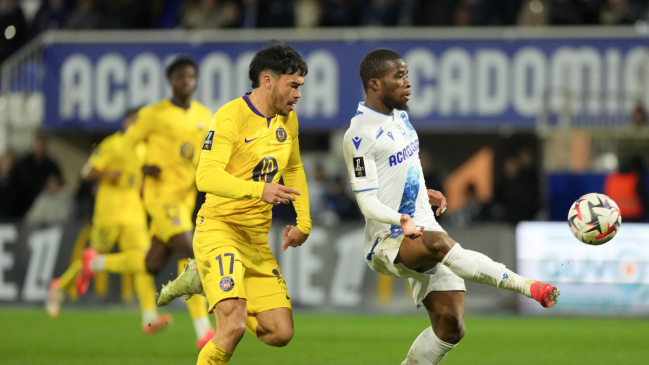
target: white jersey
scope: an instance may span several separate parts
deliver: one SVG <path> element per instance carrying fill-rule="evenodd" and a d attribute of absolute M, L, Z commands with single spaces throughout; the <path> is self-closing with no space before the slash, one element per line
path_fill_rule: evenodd
<path fill-rule="evenodd" d="M 409 214 L 417 226 L 431 227 L 437 225 L 434 214 L 429 203 L 419 156 L 419 142 L 417 134 L 411 124 L 406 112 L 395 109 L 391 116 L 373 110 L 360 102 L 355 118 L 351 118 L 351 124 L 344 137 L 344 156 L 351 182 L 352 190 L 356 192 L 378 189 L 377 195 L 380 202 L 390 208 L 402 214 Z M 391 233 L 401 234 L 401 227 L 379 222 L 366 217 L 364 252 L 366 256 L 371 256 L 372 249 L 378 241 Z"/>

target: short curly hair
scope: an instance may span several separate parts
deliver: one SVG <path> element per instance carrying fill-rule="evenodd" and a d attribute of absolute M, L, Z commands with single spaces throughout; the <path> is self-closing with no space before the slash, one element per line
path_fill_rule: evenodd
<path fill-rule="evenodd" d="M 255 89 L 260 86 L 260 77 L 261 73 L 268 70 L 278 75 L 291 75 L 299 71 L 302 77 L 306 76 L 308 72 L 308 68 L 306 63 L 300 54 L 291 46 L 287 43 L 273 40 L 256 54 L 252 60 L 249 67 L 249 77 L 252 83 L 252 88 Z"/>
<path fill-rule="evenodd" d="M 364 90 L 367 92 L 370 80 L 373 79 L 381 78 L 385 71 L 390 66 L 390 62 L 404 59 L 396 52 L 389 49 L 378 49 L 368 53 L 363 59 L 360 64 L 359 71 L 360 78 L 361 78 Z"/>
<path fill-rule="evenodd" d="M 178 69 L 185 66 L 189 66 L 193 67 L 198 76 L 198 66 L 195 61 L 191 58 L 186 56 L 179 56 L 167 67 L 165 72 L 167 79 L 170 79 L 173 73 Z"/>

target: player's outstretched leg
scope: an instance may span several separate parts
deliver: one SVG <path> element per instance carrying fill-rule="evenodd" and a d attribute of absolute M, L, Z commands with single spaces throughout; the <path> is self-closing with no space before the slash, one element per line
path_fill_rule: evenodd
<path fill-rule="evenodd" d="M 402 365 L 438 365 L 445 357 L 459 342 L 463 338 L 465 331 L 463 320 L 464 314 L 464 303 L 465 293 L 461 291 L 446 291 L 444 292 L 430 292 L 423 301 L 423 303 L 428 312 L 432 326 L 425 329 L 416 339 L 410 349 Z"/>
<path fill-rule="evenodd" d="M 425 231 L 422 236 L 413 240 L 406 237 L 402 242 L 397 259 L 408 267 L 415 270 L 425 270 L 433 264 L 440 262 L 460 277 L 467 280 L 517 292 L 537 301 L 544 307 L 551 307 L 557 303 L 557 299 L 560 293 L 554 286 L 525 278 L 506 268 L 503 264 L 495 262 L 485 255 L 475 251 L 464 249 L 444 232 Z"/>
<path fill-rule="evenodd" d="M 201 280 L 198 271 L 197 265 L 195 259 L 190 259 L 188 264 L 184 265 L 184 270 L 176 279 L 169 281 L 167 285 L 163 285 L 156 302 L 157 306 L 165 306 L 175 299 L 182 296 L 187 300 L 196 294 L 205 296 Z"/>

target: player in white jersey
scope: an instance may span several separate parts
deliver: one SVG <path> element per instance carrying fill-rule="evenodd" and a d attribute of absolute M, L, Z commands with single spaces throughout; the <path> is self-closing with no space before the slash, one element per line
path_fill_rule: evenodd
<path fill-rule="evenodd" d="M 360 66 L 360 74 L 366 94 L 366 102 L 361 102 L 344 138 L 344 154 L 353 190 L 366 221 L 364 251 L 367 264 L 377 272 L 394 277 L 407 278 L 410 282 L 416 305 L 427 308 L 432 326 L 423 331 L 415 341 L 402 365 L 418 365 L 438 364 L 461 339 L 465 331 L 463 320 L 465 292 L 464 279 L 518 292 L 536 300 L 545 308 L 555 305 L 559 293 L 554 286 L 522 277 L 480 253 L 464 249 L 448 236 L 436 220 L 430 205 L 438 207 L 436 215 L 445 211 L 446 199 L 440 192 L 426 189 L 418 154 L 419 144 L 417 134 L 408 119 L 407 104 L 411 94 L 407 65 L 400 55 L 391 50 L 381 49 L 367 53 Z"/>

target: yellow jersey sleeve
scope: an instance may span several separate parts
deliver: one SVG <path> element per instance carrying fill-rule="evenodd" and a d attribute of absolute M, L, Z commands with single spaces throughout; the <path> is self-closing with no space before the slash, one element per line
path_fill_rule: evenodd
<path fill-rule="evenodd" d="M 309 234 L 312 227 L 312 221 L 310 217 L 310 209 L 307 183 L 299 148 L 298 127 L 297 118 L 294 118 L 290 131 L 293 136 L 293 142 L 288 162 L 283 177 L 286 186 L 293 188 L 299 191 L 301 195 L 296 197 L 296 201 L 293 202 L 297 215 L 297 227 L 303 234 Z"/>
<path fill-rule="evenodd" d="M 111 152 L 111 146 L 107 138 L 96 147 L 88 161 L 87 164 L 99 171 L 105 171 L 112 159 L 113 154 Z"/>
<path fill-rule="evenodd" d="M 139 142 L 144 141 L 147 137 L 155 128 L 155 122 L 153 117 L 154 113 L 152 107 L 144 107 L 138 113 L 138 118 L 136 122 L 129 126 L 129 127 L 124 134 L 122 147 L 129 153 L 137 154 L 136 149 Z"/>
<path fill-rule="evenodd" d="M 219 196 L 238 200 L 249 199 L 261 199 L 264 187 L 264 182 L 246 181 L 235 177 L 225 171 L 237 142 L 238 131 L 236 121 L 226 112 L 220 109 L 211 120 L 209 130 L 203 145 L 196 176 L 196 183 L 199 191 Z"/>

